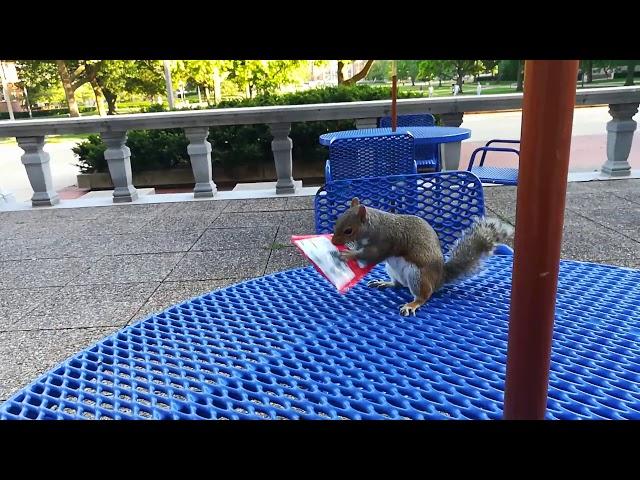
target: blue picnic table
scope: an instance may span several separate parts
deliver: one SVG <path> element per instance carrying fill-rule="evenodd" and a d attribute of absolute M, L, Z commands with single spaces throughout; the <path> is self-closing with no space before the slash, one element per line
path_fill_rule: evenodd
<path fill-rule="evenodd" d="M 0 409 L 0 419 L 493 419 L 502 418 L 510 298 L 512 257 L 499 255 L 490 258 L 481 274 L 439 291 L 415 317 L 405 318 L 398 314 L 398 305 L 411 299 L 410 292 L 368 289 L 365 280 L 346 295 L 341 295 L 312 267 L 295 269 L 244 282 L 178 304 L 115 333 L 70 358 L 11 397 Z M 569 261 L 561 261 L 546 419 L 640 419 L 640 322 L 638 318 L 640 271 L 616 267 Z M 385 277 L 383 266 L 377 266 L 367 280 Z"/>
<path fill-rule="evenodd" d="M 330 146 L 332 141 L 339 139 L 367 138 L 392 135 L 403 135 L 408 134 L 412 136 L 414 140 L 417 167 L 422 168 L 429 168 L 438 171 L 441 169 L 441 164 L 439 150 L 438 148 L 439 144 L 453 143 L 458 143 L 466 139 L 470 138 L 471 130 L 465 128 L 453 127 L 429 126 L 410 126 L 408 127 L 398 127 L 394 133 L 391 128 L 383 128 L 361 129 L 333 132 L 324 134 L 319 137 L 320 144 L 324 146 Z"/>

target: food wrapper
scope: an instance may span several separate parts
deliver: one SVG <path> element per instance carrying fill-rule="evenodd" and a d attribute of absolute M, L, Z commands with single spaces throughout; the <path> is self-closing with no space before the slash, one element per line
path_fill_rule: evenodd
<path fill-rule="evenodd" d="M 314 266 L 320 273 L 334 285 L 341 294 L 345 293 L 356 284 L 374 268 L 375 264 L 367 264 L 366 262 L 355 260 L 344 261 L 339 258 L 339 252 L 357 247 L 354 245 L 340 245 L 336 246 L 331 243 L 332 234 L 324 234 L 322 235 L 303 235 L 291 237 L 292 242 L 300 251 Z"/>

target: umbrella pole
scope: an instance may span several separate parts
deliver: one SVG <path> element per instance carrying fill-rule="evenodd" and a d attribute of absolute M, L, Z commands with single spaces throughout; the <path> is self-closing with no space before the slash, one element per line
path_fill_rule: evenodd
<path fill-rule="evenodd" d="M 504 406 L 504 420 L 543 419 L 546 412 L 551 349 L 560 257 L 574 105 L 575 101 L 578 61 L 541 61 L 525 62 L 525 87 L 523 99 L 522 132 L 518 182 L 516 226 L 508 342 Z"/>
<path fill-rule="evenodd" d="M 392 61 L 392 96 L 391 115 L 392 131 L 395 132 L 397 127 L 397 74 L 396 61 Z"/>

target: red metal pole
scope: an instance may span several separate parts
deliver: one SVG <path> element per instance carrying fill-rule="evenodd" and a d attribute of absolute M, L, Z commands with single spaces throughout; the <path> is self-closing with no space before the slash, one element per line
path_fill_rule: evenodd
<path fill-rule="evenodd" d="M 395 132 L 397 128 L 397 76 L 396 63 L 397 62 L 393 61 L 392 66 L 392 99 L 391 112 L 392 132 Z"/>
<path fill-rule="evenodd" d="M 504 419 L 543 419 L 546 411 L 551 348 L 562 236 L 573 114 L 575 102 L 578 61 L 541 61 L 525 62 L 525 80 L 516 218 L 516 226 L 507 358 L 504 409 Z"/>
<path fill-rule="evenodd" d="M 392 78 L 392 108 L 391 106 L 392 131 L 395 132 L 397 127 L 397 76 L 394 75 Z"/>

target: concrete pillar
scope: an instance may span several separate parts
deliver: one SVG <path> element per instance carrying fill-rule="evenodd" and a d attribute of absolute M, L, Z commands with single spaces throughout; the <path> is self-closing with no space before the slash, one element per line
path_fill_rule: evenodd
<path fill-rule="evenodd" d="M 32 199 L 32 206 L 50 206 L 59 203 L 59 198 L 53 187 L 50 165 L 50 157 L 48 153 L 43 150 L 45 140 L 45 136 L 16 137 L 19 147 L 25 151 L 21 158 L 26 170 L 31 185 L 34 192 Z"/>
<path fill-rule="evenodd" d="M 207 127 L 192 127 L 184 129 L 185 134 L 189 140 L 187 151 L 189 155 L 195 180 L 194 195 L 195 198 L 209 198 L 214 196 L 217 190 L 216 184 L 213 182 L 212 175 L 211 153 L 212 149 L 211 144 L 206 140 L 210 129 Z"/>
<path fill-rule="evenodd" d="M 358 129 L 366 129 L 377 128 L 377 123 L 378 119 L 376 118 L 360 118 L 355 120 L 357 130 Z"/>
<path fill-rule="evenodd" d="M 626 176 L 630 175 L 631 168 L 628 159 L 632 144 L 634 133 L 638 124 L 632 118 L 638 111 L 639 103 L 631 103 L 629 104 L 611 104 L 609 110 L 612 120 L 608 122 L 606 127 L 607 133 L 607 160 L 602 167 L 602 173 L 612 176 Z"/>
<path fill-rule="evenodd" d="M 459 170 L 461 147 L 461 142 L 452 142 L 448 143 L 440 144 L 441 152 L 441 160 L 442 170 Z M 457 113 L 449 113 L 441 114 L 440 116 L 443 126 L 456 127 L 460 127 L 463 121 L 464 112 L 459 112 Z"/>
<path fill-rule="evenodd" d="M 278 180 L 277 179 L 276 190 L 276 194 L 286 194 L 295 192 L 295 187 L 292 175 L 292 140 L 288 137 L 291 127 L 291 123 L 279 123 L 268 125 L 273 136 L 273 139 L 271 143 Z"/>
<path fill-rule="evenodd" d="M 113 201 L 115 203 L 131 202 L 138 198 L 138 193 L 132 183 L 132 176 L 130 158 L 130 149 L 126 146 L 127 134 L 126 130 L 117 132 L 105 132 L 101 133 L 101 137 L 107 147 L 104 156 L 107 161 L 111 178 L 114 186 Z"/>

